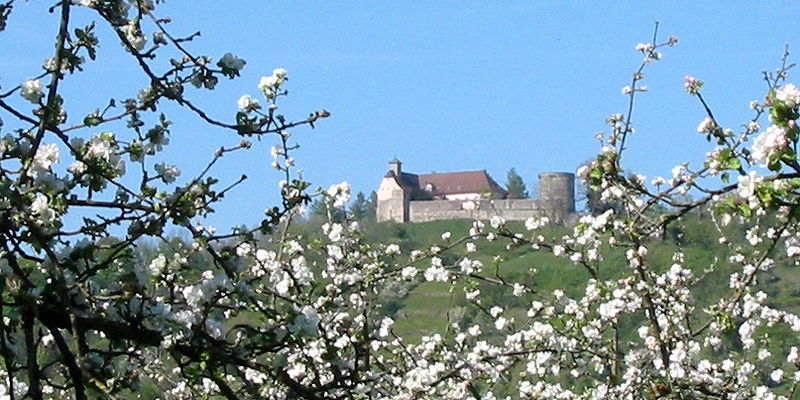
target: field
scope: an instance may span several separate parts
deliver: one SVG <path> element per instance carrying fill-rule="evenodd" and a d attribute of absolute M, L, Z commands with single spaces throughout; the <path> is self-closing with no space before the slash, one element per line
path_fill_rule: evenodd
<path fill-rule="evenodd" d="M 521 246 L 506 250 L 511 240 L 500 238 L 494 241 L 476 240 L 477 252 L 469 254 L 463 242 L 439 255 L 446 265 L 452 265 L 465 256 L 482 261 L 484 266 L 482 275 L 512 283 L 521 283 L 534 290 L 532 294 L 515 297 L 508 288 L 486 283 L 479 284 L 486 304 L 500 304 L 507 310 L 506 315 L 514 317 L 519 324 L 527 320 L 526 311 L 538 296 L 550 296 L 554 290 L 562 290 L 572 297 L 580 297 L 590 276 L 584 268 L 563 257 L 555 257 L 549 251 L 533 249 L 529 246 Z M 681 252 L 698 281 L 693 292 L 698 310 L 707 307 L 709 300 L 731 292 L 727 285 L 731 272 L 741 271 L 743 266 L 729 260 L 735 249 L 711 239 L 710 229 L 716 229 L 707 217 L 696 215 L 675 223 L 662 239 L 654 239 L 649 243 L 648 266 L 662 273 L 672 265 L 674 254 Z M 455 283 L 422 282 L 409 291 L 394 314 L 396 333 L 408 342 L 415 342 L 425 335 L 445 332 L 451 324 L 471 325 L 475 320 L 485 326 L 489 318 L 486 313 L 466 300 L 465 293 L 468 289 L 462 280 Z M 464 220 L 408 224 L 380 224 L 383 243 L 399 243 L 404 251 L 429 247 L 435 245 L 444 248 L 467 234 L 472 222 Z M 776 266 L 759 274 L 759 289 L 770 295 L 769 305 L 785 310 L 800 311 L 800 276 L 794 263 L 778 262 Z M 632 274 L 622 250 L 606 245 L 603 249 L 603 259 L 598 268 L 601 280 L 616 279 Z M 572 230 L 564 227 L 547 227 L 539 233 L 556 241 Z M 743 235 L 745 227 L 730 227 L 727 233 L 731 237 Z M 787 345 L 799 342 L 786 331 L 781 342 Z M 513 232 L 526 232 L 520 222 L 509 226 Z M 440 236 L 445 232 L 451 232 L 451 239 L 445 240 Z M 427 260 L 418 264 L 423 270 L 431 263 Z M 777 248 L 773 251 L 779 260 L 782 248 Z M 501 259 L 494 259 L 497 254 L 503 255 Z"/>

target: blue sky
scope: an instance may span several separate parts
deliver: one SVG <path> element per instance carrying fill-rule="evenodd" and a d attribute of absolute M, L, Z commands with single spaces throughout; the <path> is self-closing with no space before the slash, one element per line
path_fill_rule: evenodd
<path fill-rule="evenodd" d="M 765 87 L 760 71 L 777 68 L 786 42 L 800 46 L 800 22 L 797 4 L 789 1 L 691 2 L 492 1 L 312 2 L 169 0 L 157 6 L 158 17 L 172 17 L 171 31 L 178 35 L 201 31 L 203 35 L 188 46 L 195 51 L 217 58 L 230 51 L 248 61 L 240 79 L 220 83 L 216 91 L 189 91 L 188 97 L 206 106 L 216 118 L 233 122 L 238 97 L 245 93 L 258 96 L 257 81 L 279 66 L 289 70 L 288 97 L 281 102 L 281 112 L 298 120 L 323 107 L 333 114 L 314 129 L 295 129 L 293 137 L 302 148 L 294 154 L 306 180 L 324 188 L 347 179 L 355 192 L 375 190 L 393 157 L 399 157 L 406 171 L 421 173 L 485 169 L 503 185 L 507 171 L 513 166 L 533 190 L 538 172 L 572 171 L 598 151 L 595 133 L 607 130 L 603 120 L 610 114 L 625 111 L 627 100 L 621 91 L 642 59 L 634 45 L 651 39 L 654 21 L 660 21 L 660 39 L 676 34 L 680 43 L 663 51 L 665 57 L 644 71 L 649 92 L 638 96 L 634 118 L 636 133 L 629 140 L 626 168 L 649 176 L 668 175 L 673 165 L 689 160 L 696 167 L 711 148 L 695 130 L 705 115 L 696 100 L 683 92 L 683 76 L 690 74 L 706 82 L 704 95 L 723 126 L 736 128 L 751 118 L 748 102 L 763 99 Z M 2 92 L 39 72 L 42 61 L 52 53 L 56 16 L 47 12 L 50 2 L 33 0 L 18 2 L 6 32 L 0 33 L 0 83 Z M 245 172 L 251 179 L 231 193 L 210 222 L 219 227 L 258 221 L 266 207 L 277 203 L 279 174 L 270 168 L 269 148 L 278 141 L 267 137 L 247 152 L 224 159 L 216 173 L 229 183 Z M 98 27 L 101 40 L 99 61 L 67 81 L 65 88 L 74 98 L 67 106 L 74 121 L 113 98 L 133 97 L 147 82 L 105 27 Z M 161 160 L 181 165 L 186 180 L 206 164 L 215 148 L 237 144 L 237 135 L 205 126 L 195 117 L 168 107 L 163 109 L 173 121 L 172 143 Z M 75 22 L 89 21 L 93 16 L 89 9 L 73 13 Z M 0 113 L 8 130 L 10 116 Z"/>

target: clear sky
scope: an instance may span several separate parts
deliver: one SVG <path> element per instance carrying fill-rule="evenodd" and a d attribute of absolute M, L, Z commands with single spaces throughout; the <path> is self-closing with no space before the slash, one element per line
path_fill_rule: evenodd
<path fill-rule="evenodd" d="M 800 6 L 794 1 L 595 2 L 591 1 L 345 1 L 329 2 L 168 0 L 155 10 L 159 17 L 172 17 L 172 33 L 188 35 L 198 30 L 203 33 L 189 48 L 218 58 L 229 51 L 248 61 L 240 79 L 222 82 L 214 92 L 190 90 L 186 96 L 207 106 L 215 118 L 233 122 L 241 94 L 259 95 L 256 83 L 278 66 L 289 70 L 288 97 L 281 102 L 281 112 L 298 120 L 323 107 L 333 114 L 314 129 L 300 128 L 292 132 L 301 149 L 294 153 L 306 179 L 323 188 L 346 179 L 357 193 L 375 191 L 393 156 L 401 159 L 405 171 L 421 173 L 486 169 L 501 185 L 513 166 L 534 191 L 538 172 L 574 170 L 598 151 L 595 133 L 607 130 L 603 120 L 612 113 L 624 112 L 628 100 L 621 92 L 642 59 L 635 44 L 651 40 L 654 21 L 660 21 L 660 39 L 676 34 L 680 43 L 663 51 L 664 58 L 644 71 L 649 92 L 638 96 L 626 167 L 649 176 L 669 175 L 671 167 L 687 160 L 697 167 L 710 147 L 695 130 L 705 113 L 695 99 L 683 92 L 683 76 L 691 74 L 706 82 L 704 94 L 722 126 L 736 128 L 750 119 L 749 101 L 763 99 L 765 87 L 760 71 L 777 68 L 786 42 L 800 46 Z M 0 84 L 3 91 L 40 72 L 42 61 L 52 54 L 56 15 L 46 13 L 51 1 L 18 1 L 6 32 L 0 33 Z M 278 141 L 267 136 L 246 153 L 224 159 L 216 173 L 229 183 L 245 172 L 251 179 L 232 192 L 211 223 L 221 228 L 243 222 L 256 223 L 266 207 L 277 203 L 279 174 L 270 168 L 269 148 Z M 147 82 L 105 27 L 98 28 L 101 44 L 98 64 L 89 64 L 85 72 L 67 81 L 67 89 L 77 97 L 67 106 L 74 123 L 109 99 L 133 97 Z M 216 147 L 235 145 L 240 140 L 235 134 L 205 126 L 193 115 L 171 113 L 175 108 L 163 109 L 174 122 L 170 147 L 161 160 L 181 165 L 187 180 L 207 163 Z M 89 21 L 93 16 L 90 9 L 74 13 L 74 21 Z M 9 130 L 11 117 L 0 112 Z"/>

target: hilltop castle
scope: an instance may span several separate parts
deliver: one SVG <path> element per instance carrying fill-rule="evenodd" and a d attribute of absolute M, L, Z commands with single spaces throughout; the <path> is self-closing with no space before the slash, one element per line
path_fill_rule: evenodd
<path fill-rule="evenodd" d="M 522 220 L 536 216 L 546 216 L 554 223 L 564 223 L 569 215 L 575 213 L 574 174 L 570 173 L 556 172 L 543 173 L 539 175 L 539 199 L 506 199 L 507 192 L 491 178 L 485 170 L 447 173 L 414 174 L 401 171 L 402 163 L 395 158 L 389 162 L 390 168 L 382 180 L 377 193 L 377 221 L 416 222 L 450 219 L 488 219 L 497 214 L 507 220 Z"/>

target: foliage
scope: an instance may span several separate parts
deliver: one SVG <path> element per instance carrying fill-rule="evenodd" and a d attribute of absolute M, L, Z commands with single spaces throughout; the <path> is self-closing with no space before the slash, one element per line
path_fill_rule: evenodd
<path fill-rule="evenodd" d="M 409 195 L 409 200 L 414 201 L 422 201 L 433 200 L 433 194 L 427 190 L 418 188 L 413 188 Z"/>
<path fill-rule="evenodd" d="M 507 174 L 507 182 L 506 184 L 507 198 L 512 199 L 526 199 L 530 197 L 530 195 L 523 180 L 521 176 L 519 176 L 514 168 L 511 168 Z"/>
<path fill-rule="evenodd" d="M 703 83 L 689 75 L 684 86 L 708 114 L 697 129 L 714 147 L 702 169 L 679 164 L 668 179 L 630 174 L 624 169 L 625 141 L 633 132 L 631 112 L 609 116 L 610 135 L 600 135 L 601 153 L 578 173 L 604 202 L 620 203 L 621 210 L 583 216 L 567 231 L 549 230 L 547 218 L 531 218 L 518 225 L 503 220 L 471 221 L 460 236 L 444 231 L 434 245 L 415 243 L 411 231 L 425 228 L 390 225 L 400 240 L 376 243 L 368 240 L 369 231 L 343 211 L 351 195 L 346 182 L 312 193 L 296 171 L 289 129 L 314 124 L 329 115 L 324 109 L 294 122 L 278 113 L 278 100 L 287 95 L 288 72 L 280 67 L 257 83 L 266 105 L 246 94 L 238 99 L 239 111 L 222 120 L 201 109 L 190 96 L 238 76 L 246 61 L 229 53 L 217 59 L 193 52 L 197 35 L 173 36 L 152 1 L 86 0 L 59 2 L 53 8 L 61 18 L 54 52 L 37 75 L 0 94 L 5 133 L 0 143 L 0 379 L 4 394 L 14 398 L 161 398 L 448 399 L 513 397 L 607 399 L 664 398 L 791 398 L 797 394 L 800 353 L 793 335 L 800 330 L 800 315 L 781 304 L 785 297 L 758 280 L 786 279 L 777 267 L 797 266 L 800 253 L 800 169 L 797 153 L 800 89 L 785 82 L 789 63 L 765 77 L 770 87 L 764 102 L 752 104 L 754 115 L 739 133 L 721 126 L 702 96 Z M 211 175 L 218 158 L 249 149 L 251 137 L 274 139 L 273 167 L 282 173 L 281 200 L 256 226 L 219 234 L 199 222 L 236 182 L 221 183 Z M 108 40 L 97 32 L 112 32 L 150 83 L 134 96 L 112 100 L 76 123 L 67 122 L 74 99 L 66 97 L 63 82 L 84 71 L 83 64 L 106 62 L 96 48 Z M 246 139 L 233 148 L 220 148 L 202 172 L 185 180 L 178 167 L 158 160 L 178 126 L 164 112 L 182 107 L 210 126 Z M 399 336 L 392 316 L 408 291 L 430 289 L 445 288 L 453 301 L 444 306 L 444 330 L 411 341 Z M 632 111 L 646 66 L 662 58 L 660 48 L 676 44 L 674 36 L 661 44 L 654 42 L 637 46 L 645 59 L 624 91 Z M 309 237 L 293 229 L 315 198 L 322 218 L 321 234 Z M 563 271 L 548 270 L 548 280 L 567 278 L 567 287 L 554 289 L 539 283 L 545 259 L 561 262 Z M 74 27 L 71 13 L 90 13 L 97 23 Z M 155 254 L 135 251 L 144 239 L 161 242 Z M 683 250 L 688 245 L 713 249 L 714 260 Z M 163 231 L 179 228 L 190 242 L 171 241 Z M 687 215 L 701 213 L 704 235 L 698 235 Z M 0 9 L 3 23 L 12 11 L 10 1 Z M 531 262 L 525 271 L 510 267 L 512 262 Z M 758 121 L 766 113 L 769 127 L 762 132 Z M 491 257 L 476 253 L 479 246 L 487 247 Z M 169 64 L 155 63 L 156 56 L 170 58 Z M 82 220 L 72 228 L 70 217 Z"/>
<path fill-rule="evenodd" d="M 621 203 L 607 198 L 601 199 L 602 190 L 597 187 L 592 187 L 587 180 L 576 178 L 576 189 L 577 187 L 576 201 L 584 203 L 583 209 L 587 212 L 595 214 L 600 214 L 608 210 L 612 210 L 616 215 L 625 210 Z M 580 165 L 579 170 L 592 164 L 593 160 L 588 160 Z"/>
<path fill-rule="evenodd" d="M 349 214 L 352 220 L 362 222 L 374 221 L 376 219 L 377 201 L 377 194 L 373 191 L 368 200 L 361 191 L 357 194 L 350 204 L 349 209 Z"/>

